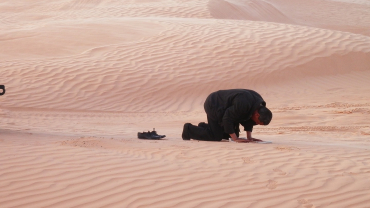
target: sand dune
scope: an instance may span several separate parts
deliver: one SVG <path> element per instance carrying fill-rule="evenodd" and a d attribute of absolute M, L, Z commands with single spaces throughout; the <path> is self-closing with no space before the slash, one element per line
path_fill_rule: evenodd
<path fill-rule="evenodd" d="M 232 1 L 228 0 L 210 0 L 208 6 L 208 7 L 212 16 L 217 19 L 233 19 L 248 20 L 265 21 L 272 22 L 289 23 L 294 24 L 294 21 L 285 15 L 270 3 L 266 1 L 251 0 L 245 1 L 236 0 Z"/>
<path fill-rule="evenodd" d="M 12 134 L 5 134 L 6 142 L 2 142 L 5 151 L 0 152 L 2 165 L 1 176 L 7 179 L 0 192 L 3 207 L 63 207 L 68 206 L 87 207 L 259 207 L 275 206 L 282 207 L 361 207 L 369 202 L 367 190 L 369 186 L 367 178 L 370 170 L 367 164 L 369 157 L 368 150 L 320 144 L 321 146 L 311 144 L 283 143 L 270 146 L 254 144 L 246 145 L 223 143 L 191 142 L 166 141 L 154 142 L 139 142 L 135 139 L 83 138 L 74 139 L 57 137 L 51 140 L 45 136 L 28 135 L 28 139 L 45 140 L 42 145 L 28 141 L 16 140 Z"/>
<path fill-rule="evenodd" d="M 221 19 L 231 19 L 250 20 L 276 22 L 291 24 L 314 27 L 329 29 L 367 35 L 368 37 L 370 35 L 370 31 L 368 28 L 370 21 L 369 15 L 367 15 L 370 8 L 368 1 L 323 1 L 319 0 L 309 1 L 300 0 L 296 1 L 284 0 L 266 0 L 262 1 L 256 0 L 210 0 L 208 6 L 211 14 L 214 18 Z"/>
<path fill-rule="evenodd" d="M 3 55 L 3 60 L 16 59 L 20 57 L 37 58 L 68 56 L 77 55 L 82 53 L 87 50 L 104 45 L 110 45 L 134 41 L 140 39 L 151 36 L 161 31 L 161 25 L 156 25 L 152 22 L 131 20 L 121 21 L 115 19 L 103 22 L 88 20 L 78 22 L 74 21 L 64 21 L 59 23 L 47 24 L 37 27 L 31 29 L 14 31 L 7 33 L 3 33 L 1 36 Z M 122 33 L 123 29 L 126 33 Z M 100 29 L 104 27 L 104 30 Z"/>
<path fill-rule="evenodd" d="M 358 81 L 364 75 L 368 77 L 370 37 L 319 29 L 273 23 L 205 20 L 201 21 L 157 20 L 153 22 L 138 20 L 134 22 L 128 21 L 124 24 L 132 24 L 141 26 L 150 25 L 159 25 L 163 30 L 154 34 L 150 31 L 135 29 L 123 38 L 107 39 L 118 44 L 95 47 L 75 57 L 61 57 L 50 59 L 29 59 L 13 65 L 14 61 L 4 61 L 1 66 L 9 84 L 8 90 L 12 92 L 1 105 L 6 107 L 108 111 L 137 112 L 154 112 L 202 110 L 202 104 L 207 94 L 219 88 L 218 83 L 222 83 L 223 88 L 254 88 L 311 77 L 321 77 L 353 73 L 359 73 Z M 141 33 L 151 33 L 151 38 L 141 37 L 141 40 L 131 40 Z M 11 87 L 23 79 L 23 84 L 15 89 Z M 103 35 L 98 33 L 96 39 Z M 279 89 L 268 89 L 275 92 Z M 93 39 L 94 33 L 89 33 Z M 198 94 L 193 93 L 196 88 Z M 55 50 L 64 50 L 61 47 Z"/>
<path fill-rule="evenodd" d="M 287 0 L 211 0 L 207 1 L 193 0 L 90 0 L 26 1 L 19 0 L 0 2 L 0 83 L 6 86 L 6 94 L 0 97 L 0 207 L 261 207 L 367 207 L 369 203 L 369 156 L 370 72 L 370 4 L 364 0 L 293 1 Z M 218 89 L 242 88 L 253 89 L 261 93 L 274 114 L 272 124 L 264 127 L 256 127 L 253 134 L 258 138 L 274 142 L 268 145 L 186 141 L 181 140 L 182 125 L 186 122 L 198 123 L 207 120 L 202 105 L 208 94 Z M 145 141 L 136 139 L 137 132 L 151 130 L 155 127 L 160 134 L 167 134 L 166 141 Z"/>

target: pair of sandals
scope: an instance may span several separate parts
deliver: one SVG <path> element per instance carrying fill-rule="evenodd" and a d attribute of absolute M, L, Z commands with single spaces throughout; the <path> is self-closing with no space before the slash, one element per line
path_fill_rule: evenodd
<path fill-rule="evenodd" d="M 0 96 L 5 94 L 5 86 L 4 85 L 0 85 L 0 90 L 1 88 L 2 92 L 0 92 Z"/>

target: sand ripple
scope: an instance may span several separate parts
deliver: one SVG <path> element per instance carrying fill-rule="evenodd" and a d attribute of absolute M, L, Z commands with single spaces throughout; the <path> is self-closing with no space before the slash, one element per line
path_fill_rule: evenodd
<path fill-rule="evenodd" d="M 0 152 L 2 168 L 0 172 L 1 180 L 0 202 L 3 207 L 142 207 L 262 207 L 278 205 L 282 207 L 315 207 L 319 206 L 332 207 L 354 207 L 369 203 L 369 195 L 367 191 L 370 184 L 363 180 L 369 176 L 370 170 L 367 162 L 370 158 L 367 150 L 355 149 L 330 148 L 310 145 L 299 146 L 269 145 L 241 145 L 229 143 L 220 143 L 190 142 L 162 141 L 156 142 L 127 139 L 122 140 L 87 137 L 83 138 L 58 139 L 53 142 L 41 142 L 44 135 L 37 139 L 40 143 L 13 141 L 8 140 L 2 141 L 2 146 L 7 146 L 6 151 Z M 338 197 L 344 200 L 337 201 Z"/>
<path fill-rule="evenodd" d="M 20 62 L 6 61 L 0 63 L 3 78 L 6 78 L 9 94 L 1 104 L 5 107 L 112 111 L 130 112 L 185 111 L 201 109 L 204 98 L 209 92 L 221 88 L 261 88 L 272 83 L 276 84 L 290 82 L 302 78 L 355 73 L 359 73 L 358 82 L 368 72 L 370 45 L 370 39 L 364 36 L 318 29 L 271 23 L 204 20 L 197 23 L 190 21 L 185 21 L 152 20 L 153 24 L 161 25 L 164 29 L 153 37 L 135 41 L 130 40 L 125 43 L 99 47 L 86 51 L 82 54 L 67 58 L 61 57 L 50 59 L 31 59 Z M 198 92 L 195 96 L 194 91 Z"/>
<path fill-rule="evenodd" d="M 4 0 L 0 4 L 0 84 L 6 85 L 7 93 L 0 97 L 0 207 L 208 207 L 334 207 L 366 207 L 370 204 L 369 181 L 370 89 L 370 4 L 363 0 L 263 0 L 53 0 L 14 1 Z M 230 88 L 248 88 L 260 92 L 275 115 L 270 126 L 256 127 L 253 133 L 256 137 L 274 142 L 266 145 L 186 141 L 181 140 L 182 125 L 186 122 L 196 123 L 207 120 L 203 109 L 203 101 L 210 92 Z M 148 141 L 135 139 L 137 132 L 153 130 L 167 135 L 166 140 Z"/>

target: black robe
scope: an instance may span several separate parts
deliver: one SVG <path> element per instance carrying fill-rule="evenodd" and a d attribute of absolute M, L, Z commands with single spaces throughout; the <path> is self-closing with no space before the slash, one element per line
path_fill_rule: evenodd
<path fill-rule="evenodd" d="M 211 93 L 207 98 L 204 104 L 204 107 L 208 118 L 217 121 L 224 129 L 225 133 L 229 134 L 236 133 L 234 129 L 238 129 L 239 124 L 243 125 L 245 131 L 253 131 L 253 125 L 257 124 L 251 119 L 253 112 L 261 106 L 266 106 L 266 103 L 261 96 L 256 92 L 252 90 L 244 89 L 232 89 L 230 90 L 222 90 Z"/>
<path fill-rule="evenodd" d="M 0 89 L 3 91 L 0 93 L 0 96 L 5 94 L 5 86 L 4 85 L 0 85 Z"/>

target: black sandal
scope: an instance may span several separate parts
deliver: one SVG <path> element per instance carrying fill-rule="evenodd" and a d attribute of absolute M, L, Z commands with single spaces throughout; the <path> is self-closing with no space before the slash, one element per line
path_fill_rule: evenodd
<path fill-rule="evenodd" d="M 159 140 L 167 136 L 163 135 L 158 135 L 156 131 L 155 132 L 155 128 L 154 127 L 152 132 L 148 131 L 149 132 L 138 132 L 138 138 L 141 139 L 157 140 Z"/>

